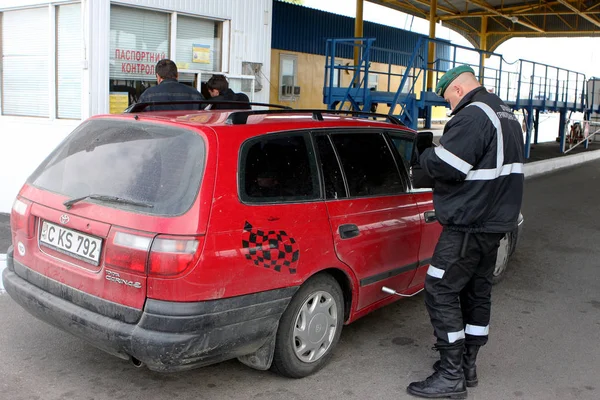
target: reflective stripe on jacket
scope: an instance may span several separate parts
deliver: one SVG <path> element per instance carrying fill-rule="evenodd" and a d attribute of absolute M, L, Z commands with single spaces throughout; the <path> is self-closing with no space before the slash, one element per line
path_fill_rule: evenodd
<path fill-rule="evenodd" d="M 420 155 L 419 164 L 435 180 L 434 195 L 434 204 L 438 221 L 442 224 L 456 230 L 477 232 L 509 232 L 516 228 L 523 195 L 523 135 L 520 124 L 510 108 L 497 96 L 480 87 L 467 94 L 452 112 L 454 116 L 446 125 L 438 147 L 427 149 Z"/>

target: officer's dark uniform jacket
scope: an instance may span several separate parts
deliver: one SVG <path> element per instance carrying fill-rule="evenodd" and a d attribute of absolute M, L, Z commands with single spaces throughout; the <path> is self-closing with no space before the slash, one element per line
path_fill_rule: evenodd
<path fill-rule="evenodd" d="M 419 164 L 435 181 L 433 197 L 437 220 L 448 229 L 469 232 L 503 233 L 512 231 L 516 228 L 523 194 L 523 138 L 520 125 L 508 106 L 497 96 L 480 87 L 467 94 L 455 108 L 452 113 L 453 117 L 446 125 L 438 147 L 426 149 L 420 156 Z"/>
<path fill-rule="evenodd" d="M 172 78 L 167 78 L 162 80 L 160 84 L 149 88 L 140 96 L 138 102 L 153 102 L 176 101 L 197 101 L 204 100 L 204 98 L 200 92 L 193 87 L 183 84 Z M 166 105 L 150 106 L 145 110 L 149 111 L 182 110 L 197 110 L 203 108 L 199 105 Z"/>

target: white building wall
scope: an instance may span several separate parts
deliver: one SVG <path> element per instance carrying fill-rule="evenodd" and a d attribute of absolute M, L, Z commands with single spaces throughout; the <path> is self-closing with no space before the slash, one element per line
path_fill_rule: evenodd
<path fill-rule="evenodd" d="M 229 50 L 223 49 L 225 63 L 224 72 L 234 75 L 242 75 L 242 61 L 262 63 L 263 89 L 255 94 L 254 101 L 267 103 L 269 99 L 268 80 L 270 73 L 270 48 L 271 42 L 272 0 L 121 0 L 117 1 L 103 0 L 59 1 L 19 0 L 0 0 L 0 12 L 36 6 L 46 6 L 67 3 L 82 3 L 82 37 L 83 47 L 81 63 L 82 73 L 82 120 L 93 115 L 107 113 L 109 105 L 109 64 L 110 4 L 146 8 L 180 13 L 225 21 L 225 32 L 229 32 Z M 3 151 L 0 160 L 0 212 L 10 212 L 14 198 L 27 178 L 47 155 L 79 124 L 81 120 L 61 120 L 48 118 L 17 117 L 0 115 L 0 147 Z"/>

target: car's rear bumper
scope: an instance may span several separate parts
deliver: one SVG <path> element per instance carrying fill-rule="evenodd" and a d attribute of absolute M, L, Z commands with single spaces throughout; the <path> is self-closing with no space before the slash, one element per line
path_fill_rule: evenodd
<path fill-rule="evenodd" d="M 91 296 L 57 282 L 37 273 L 13 259 L 12 253 L 7 253 L 7 267 L 3 273 L 4 286 L 12 298 L 34 316 L 88 342 L 94 346 L 123 359 L 133 357 L 147 365 L 149 369 L 157 371 L 179 371 L 210 364 L 252 353 L 261 347 L 276 330 L 281 316 L 298 287 L 292 287 L 225 299 L 199 302 L 178 303 L 148 299 L 143 310 L 132 310 L 106 300 Z M 139 315 L 138 321 L 131 321 L 136 311 Z"/>

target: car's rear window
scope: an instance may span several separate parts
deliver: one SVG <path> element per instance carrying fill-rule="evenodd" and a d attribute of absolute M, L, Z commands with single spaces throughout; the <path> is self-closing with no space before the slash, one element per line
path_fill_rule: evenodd
<path fill-rule="evenodd" d="M 90 195 L 114 196 L 150 205 L 152 207 L 110 202 L 100 203 L 107 206 L 150 214 L 165 215 L 179 215 L 187 211 L 193 203 L 198 192 L 202 177 L 205 157 L 205 145 L 203 139 L 196 133 L 190 130 L 164 125 L 118 119 L 95 119 L 83 123 L 60 144 L 29 178 L 29 182 L 37 187 L 73 198 Z M 85 200 L 95 202 L 99 200 Z"/>

